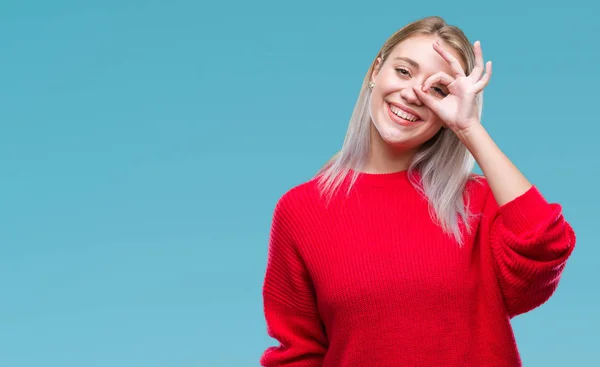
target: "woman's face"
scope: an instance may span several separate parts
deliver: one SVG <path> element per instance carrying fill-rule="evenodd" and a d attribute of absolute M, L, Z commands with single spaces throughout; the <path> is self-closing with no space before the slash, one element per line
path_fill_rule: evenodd
<path fill-rule="evenodd" d="M 433 36 L 418 35 L 407 39 L 396 45 L 383 64 L 378 58 L 371 80 L 375 84 L 372 90 L 370 104 L 370 111 L 373 124 L 379 135 L 377 140 L 402 151 L 415 149 L 435 135 L 442 127 L 442 121 L 419 100 L 412 87 L 422 85 L 428 77 L 439 72 L 444 72 L 453 75 L 450 65 L 434 50 L 433 43 L 438 39 Z M 442 85 L 433 85 L 428 92 L 436 98 L 444 98 L 448 93 L 446 88 Z M 460 60 L 459 54 L 451 48 L 446 45 L 447 49 Z"/>

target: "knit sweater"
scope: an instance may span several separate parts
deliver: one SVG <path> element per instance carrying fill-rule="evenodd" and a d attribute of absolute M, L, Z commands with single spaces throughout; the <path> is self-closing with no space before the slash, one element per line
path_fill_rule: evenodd
<path fill-rule="evenodd" d="M 567 260 L 575 247 L 575 233 L 563 217 L 561 205 L 547 202 L 535 186 L 509 203 L 499 207 L 485 178 L 479 177 L 467 183 L 468 206 L 475 217 L 470 221 L 472 233 L 464 232 L 462 246 L 431 219 L 428 201 L 411 185 L 407 171 L 384 174 L 361 173 L 347 197 L 345 187 L 328 204 L 319 194 L 316 178 L 294 187 L 282 195 L 275 207 L 271 229 L 263 291 L 264 310 L 268 334 L 278 342 L 265 350 L 260 359 L 260 365 L 270 367 L 405 367 L 416 366 L 431 367 L 476 366 L 513 367 L 522 365 L 510 322 L 511 318 L 542 305 L 555 291 Z"/>

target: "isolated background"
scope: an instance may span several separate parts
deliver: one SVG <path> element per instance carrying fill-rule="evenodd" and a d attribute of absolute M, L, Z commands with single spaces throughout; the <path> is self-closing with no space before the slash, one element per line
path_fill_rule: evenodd
<path fill-rule="evenodd" d="M 277 199 L 289 188 L 306 180 L 340 147 L 363 76 L 384 40 L 402 25 L 427 15 L 440 15 L 463 28 L 471 40 L 481 39 L 485 58 L 494 62 L 494 74 L 485 96 L 484 122 L 496 141 L 549 200 L 561 203 L 578 236 L 578 245 L 555 295 L 547 304 L 513 321 L 525 366 L 588 366 L 597 362 L 599 319 L 598 232 L 598 101 L 600 96 L 596 12 L 582 1 L 562 3 L 507 1 L 493 3 L 433 1 L 404 3 L 395 1 L 210 2 L 175 0 L 30 1 L 2 0 L 0 12 L 0 367 L 257 366 L 262 351 L 274 342 L 265 334 L 261 290 L 272 210 Z"/>

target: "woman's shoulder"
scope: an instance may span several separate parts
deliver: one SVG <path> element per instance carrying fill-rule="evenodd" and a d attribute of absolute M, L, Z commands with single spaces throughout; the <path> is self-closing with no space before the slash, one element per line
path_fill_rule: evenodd
<path fill-rule="evenodd" d="M 490 188 L 489 187 L 487 180 L 484 175 L 475 173 L 471 173 L 467 181 L 466 187 L 467 191 L 472 192 L 476 192 L 485 191 Z"/>
<path fill-rule="evenodd" d="M 318 177 L 313 177 L 287 188 L 282 194 L 281 194 L 277 201 L 276 207 L 281 210 L 288 211 L 295 211 L 307 206 L 312 206 L 321 200 L 321 194 L 319 188 L 319 182 Z"/>
<path fill-rule="evenodd" d="M 486 201 L 491 197 L 493 198 L 489 184 L 485 176 L 480 174 L 472 173 L 469 177 L 469 179 L 466 184 L 465 189 L 466 195 L 470 203 L 472 208 L 482 208 Z"/>

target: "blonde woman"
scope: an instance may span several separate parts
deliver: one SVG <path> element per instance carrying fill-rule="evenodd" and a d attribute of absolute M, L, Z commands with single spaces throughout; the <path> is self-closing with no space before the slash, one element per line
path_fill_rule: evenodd
<path fill-rule="evenodd" d="M 498 148 L 481 123 L 482 92 L 491 78 L 491 63 L 484 64 L 480 42 L 471 44 L 459 28 L 448 25 L 439 17 L 427 17 L 403 27 L 386 41 L 367 73 L 341 150 L 312 179 L 292 188 L 279 199 L 274 212 L 263 292 L 268 334 L 280 343 L 263 351 L 261 366 L 335 367 L 460 366 L 521 366 L 521 361 L 509 320 L 541 305 L 554 293 L 565 264 L 575 246 L 575 237 L 558 204 L 549 203 Z M 474 162 L 478 163 L 484 176 L 472 174 Z"/>

